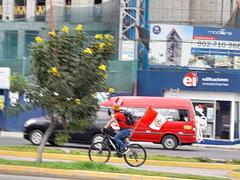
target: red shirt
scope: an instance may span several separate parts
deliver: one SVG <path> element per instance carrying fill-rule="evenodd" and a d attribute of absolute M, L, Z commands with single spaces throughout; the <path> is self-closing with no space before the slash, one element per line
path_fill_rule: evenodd
<path fill-rule="evenodd" d="M 114 117 L 118 122 L 120 129 L 129 128 L 131 128 L 131 126 L 126 123 L 126 119 L 124 114 L 120 112 L 116 112 L 114 115 Z"/>

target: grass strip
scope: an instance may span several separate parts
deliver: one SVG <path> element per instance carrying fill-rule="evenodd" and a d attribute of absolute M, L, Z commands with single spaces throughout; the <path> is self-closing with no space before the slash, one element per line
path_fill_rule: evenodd
<path fill-rule="evenodd" d="M 98 171 L 103 172 L 118 173 L 134 175 L 153 176 L 163 177 L 178 178 L 186 179 L 207 180 L 228 180 L 228 178 L 222 178 L 206 176 L 202 176 L 183 174 L 178 174 L 170 173 L 158 172 L 142 170 L 138 170 L 127 168 L 128 169 L 112 166 L 113 165 L 104 164 L 89 162 L 46 162 L 38 163 L 29 161 L 9 160 L 1 159 L 0 157 L 0 164 L 8 165 L 23 166 L 35 167 L 46 168 L 58 169 L 71 170 L 79 170 Z"/>
<path fill-rule="evenodd" d="M 184 162 L 188 162 L 215 163 L 219 163 L 219 161 L 217 162 L 206 157 L 196 157 L 192 158 L 184 157 L 172 156 L 160 155 L 148 154 L 147 160 L 167 161 Z M 47 153 L 67 154 L 72 155 L 87 155 L 87 151 L 79 150 L 74 150 L 66 151 L 62 149 L 58 148 L 53 148 L 45 147 L 44 152 Z M 27 152 L 37 152 L 37 146 L 29 145 L 26 145 L 22 146 L 0 146 L 0 150 L 18 151 Z M 221 161 L 221 163 L 226 163 L 231 164 L 240 165 L 240 160 L 236 160 L 232 159 L 234 160 Z"/>

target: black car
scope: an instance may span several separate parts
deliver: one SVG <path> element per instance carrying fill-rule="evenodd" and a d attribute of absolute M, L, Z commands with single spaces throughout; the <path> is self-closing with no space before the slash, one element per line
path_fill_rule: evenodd
<path fill-rule="evenodd" d="M 70 136 L 71 136 L 69 143 L 77 143 L 92 144 L 90 143 L 101 141 L 103 138 L 101 134 L 101 130 L 110 118 L 107 111 L 109 111 L 105 108 L 100 108 L 96 115 L 96 119 L 94 124 L 93 125 L 82 132 L 71 132 Z M 33 118 L 28 120 L 24 125 L 24 138 L 28 140 L 34 145 L 40 145 L 42 141 L 44 133 L 46 131 L 50 124 L 50 119 L 47 117 L 42 117 L 38 118 Z M 53 131 L 48 140 L 48 142 L 52 145 L 56 145 L 54 140 L 58 132 L 64 131 L 62 125 L 57 123 Z"/>

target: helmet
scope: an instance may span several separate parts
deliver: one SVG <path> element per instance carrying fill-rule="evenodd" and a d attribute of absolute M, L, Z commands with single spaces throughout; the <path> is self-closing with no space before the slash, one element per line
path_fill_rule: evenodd
<path fill-rule="evenodd" d="M 120 105 L 116 104 L 115 103 L 112 107 L 113 110 L 115 111 L 119 111 L 121 107 Z"/>

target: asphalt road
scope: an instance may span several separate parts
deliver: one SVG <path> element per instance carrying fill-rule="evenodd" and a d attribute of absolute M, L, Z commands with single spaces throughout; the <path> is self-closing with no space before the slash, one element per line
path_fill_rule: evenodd
<path fill-rule="evenodd" d="M 0 174 L 0 179 L 13 180 L 66 180 L 68 179 L 58 178 L 54 178 L 44 177 L 28 176 L 14 175 L 4 174 Z"/>
<path fill-rule="evenodd" d="M 147 153 L 150 154 L 166 155 L 170 156 L 187 157 L 204 157 L 212 159 L 223 160 L 230 160 L 234 159 L 236 160 L 240 160 L 240 151 L 238 150 L 226 149 L 219 147 L 221 148 L 211 148 L 192 146 L 185 146 L 179 147 L 175 150 L 164 150 L 161 145 L 154 144 L 150 143 L 142 143 L 145 148 L 147 149 Z M 26 145 L 30 145 L 30 142 L 23 139 L 24 138 L 8 137 L 0 137 L 0 146 L 15 146 Z M 47 146 L 50 147 L 67 149 L 65 150 L 76 149 L 74 150 L 80 149 L 86 152 L 89 146 L 88 145 L 70 144 L 66 144 L 63 146 L 58 147 L 56 146 Z"/>

